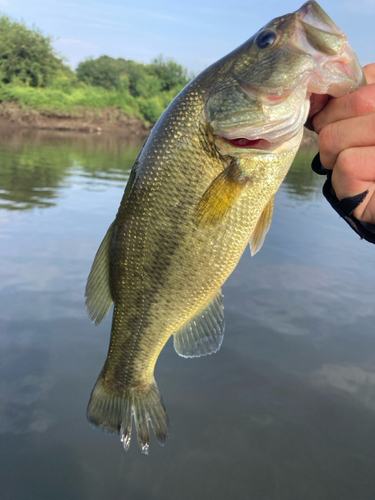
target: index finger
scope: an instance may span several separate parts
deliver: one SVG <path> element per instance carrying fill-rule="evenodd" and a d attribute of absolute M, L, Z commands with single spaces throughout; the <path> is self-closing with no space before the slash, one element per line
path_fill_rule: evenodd
<path fill-rule="evenodd" d="M 373 112 L 375 109 L 375 63 L 365 66 L 364 70 L 368 85 L 365 86 L 352 93 L 342 97 L 331 99 L 321 111 L 314 116 L 313 121 L 314 130 L 319 134 L 323 127 L 340 120 L 347 119 L 367 114 Z"/>
<path fill-rule="evenodd" d="M 371 64 L 364 66 L 363 68 L 366 78 L 368 84 L 375 83 L 375 63 L 371 63 Z"/>

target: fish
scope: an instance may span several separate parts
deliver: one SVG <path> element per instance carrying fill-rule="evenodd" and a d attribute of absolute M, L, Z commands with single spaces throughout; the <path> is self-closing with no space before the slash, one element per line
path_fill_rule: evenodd
<path fill-rule="evenodd" d="M 125 450 L 130 446 L 133 420 L 141 453 L 148 454 L 150 443 L 150 424 L 159 443 L 165 445 L 169 434 L 169 419 L 154 377 L 154 370 L 159 354 L 170 337 L 178 354 L 186 359 L 215 353 L 222 344 L 225 325 L 222 286 L 234 269 L 249 243 L 252 256 L 261 249 L 272 220 L 275 196 L 299 148 L 313 95 L 322 93 L 338 98 L 366 84 L 361 66 L 345 35 L 315 1 L 308 1 L 297 11 L 274 19 L 243 44 L 199 74 L 175 98 L 152 129 L 132 168 L 119 209 L 96 254 L 88 279 L 85 293 L 88 313 L 94 324 L 100 323 L 114 303 L 110 343 L 106 360 L 91 394 L 86 416 L 91 424 L 119 434 Z"/>

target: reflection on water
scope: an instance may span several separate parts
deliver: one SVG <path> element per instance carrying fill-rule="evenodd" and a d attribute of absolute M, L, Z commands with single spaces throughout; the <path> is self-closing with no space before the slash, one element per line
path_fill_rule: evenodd
<path fill-rule="evenodd" d="M 314 384 L 328 388 L 336 389 L 356 396 L 362 404 L 375 410 L 375 372 L 371 371 L 365 370 L 357 366 L 351 365 L 344 366 L 327 364 L 323 366 L 312 375 L 312 380 Z"/>
<path fill-rule="evenodd" d="M 307 168 L 311 163 L 316 153 L 316 150 L 310 149 L 301 149 L 294 161 L 293 168 L 289 171 L 284 183 L 284 188 L 289 194 L 291 198 L 305 197 L 303 198 L 313 199 L 315 195 L 319 192 L 323 182 L 321 177 L 314 173 L 311 168 Z"/>
<path fill-rule="evenodd" d="M 71 186 L 71 176 L 76 175 L 95 178 L 94 188 L 98 179 L 123 182 L 130 170 L 143 141 L 139 141 L 136 137 L 125 138 L 121 135 L 98 135 L 94 134 L 88 135 L 72 133 L 24 129 L 16 132 L 0 128 L 0 207 L 10 210 L 50 207 L 56 204 L 55 199 L 61 187 Z M 294 163 L 294 167 L 287 175 L 284 185 L 291 197 L 310 197 L 318 192 L 323 180 L 307 167 L 316 153 L 310 150 L 301 150 Z"/>
<path fill-rule="evenodd" d="M 82 135 L 75 133 L 61 133 L 46 131 L 24 129 L 15 134 L 13 130 L 0 129 L 0 206 L 9 210 L 20 209 L 41 208 L 55 205 L 59 188 L 71 185 L 70 177 L 78 172 L 81 176 L 123 181 L 123 174 L 131 169 L 141 144 L 137 138 L 127 139 L 120 135 Z"/>
<path fill-rule="evenodd" d="M 171 437 L 164 449 L 152 438 L 149 457 L 142 456 L 134 443 L 126 455 L 118 438 L 90 428 L 84 416 L 89 395 L 108 348 L 110 317 L 96 328 L 89 322 L 84 308 L 83 289 L 96 250 L 117 210 L 130 168 L 141 145 L 118 136 L 74 135 L 45 132 L 5 132 L 0 136 L 0 460 L 2 500 L 130 499 L 171 500 L 250 498 L 256 500 L 368 500 L 375 498 L 375 416 L 374 247 L 358 239 L 330 208 L 320 195 L 323 180 L 308 167 L 315 152 L 301 152 L 277 196 L 274 221 L 262 250 L 252 259 L 247 250 L 225 287 L 226 334 L 221 350 L 215 355 L 189 360 L 178 357 L 169 341 L 156 366 L 156 377 L 171 419 Z"/>

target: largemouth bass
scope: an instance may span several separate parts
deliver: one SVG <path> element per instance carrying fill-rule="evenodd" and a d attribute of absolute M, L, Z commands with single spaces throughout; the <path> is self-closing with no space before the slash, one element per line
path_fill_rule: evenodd
<path fill-rule="evenodd" d="M 91 423 L 120 434 L 125 450 L 130 445 L 133 416 L 141 452 L 148 453 L 150 438 L 149 421 L 160 444 L 166 443 L 169 430 L 168 417 L 154 378 L 155 363 L 167 340 L 174 334 L 174 347 L 180 356 L 191 357 L 215 353 L 223 341 L 224 319 L 221 287 L 236 266 L 248 243 L 253 255 L 260 249 L 272 221 L 274 197 L 292 162 L 300 144 L 313 93 L 339 97 L 357 89 L 365 82 L 361 67 L 345 36 L 315 1 L 305 3 L 297 12 L 274 19 L 245 43 L 198 75 L 173 101 L 156 124 L 135 161 L 119 210 L 96 255 L 87 283 L 86 302 L 90 317 L 97 324 L 105 317 L 112 303 L 114 307 L 109 352 L 88 404 L 88 418 Z"/>

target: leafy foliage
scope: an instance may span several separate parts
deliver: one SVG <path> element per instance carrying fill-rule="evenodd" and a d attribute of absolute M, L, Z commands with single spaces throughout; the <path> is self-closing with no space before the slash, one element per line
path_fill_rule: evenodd
<path fill-rule="evenodd" d="M 69 93 L 59 88 L 48 87 L 44 89 L 40 89 L 29 87 L 9 85 L 0 86 L 0 100 L 5 101 L 16 101 L 21 107 L 44 111 L 56 112 L 65 115 L 73 114 L 80 117 L 83 113 L 84 109 L 89 109 L 100 112 L 101 109 L 109 107 L 120 109 L 125 114 L 142 117 L 137 101 L 127 93 L 115 91 L 108 91 L 101 87 L 89 87 L 89 86 L 69 88 Z"/>
<path fill-rule="evenodd" d="M 149 67 L 150 73 L 158 78 L 162 84 L 161 90 L 170 90 L 177 87 L 182 88 L 187 84 L 190 79 L 185 68 L 171 59 L 164 59 L 163 55 L 159 55 L 158 57 L 153 60 Z"/>
<path fill-rule="evenodd" d="M 164 107 L 158 98 L 151 98 L 140 103 L 140 110 L 142 114 L 148 122 L 155 123 L 159 117 L 163 112 L 165 108 Z"/>
<path fill-rule="evenodd" d="M 30 30 L 23 24 L 11 21 L 9 17 L 4 16 L 0 16 L 0 81 L 7 83 L 21 83 L 35 87 L 42 87 L 46 86 L 63 66 L 62 60 L 55 55 L 51 42 L 51 38 L 42 34 L 39 30 L 35 29 Z"/>
<path fill-rule="evenodd" d="M 102 86 L 108 90 L 115 89 L 128 89 L 131 95 L 135 97 L 150 98 L 161 92 L 170 90 L 183 88 L 189 81 L 186 69 L 172 60 L 167 60 L 161 55 L 153 60 L 151 64 L 145 65 L 134 61 L 121 58 L 115 59 L 105 55 L 96 59 L 89 58 L 79 64 L 76 72 L 78 80 L 94 86 Z"/>
<path fill-rule="evenodd" d="M 117 60 L 111 57 L 104 55 L 96 59 L 92 58 L 89 58 L 79 64 L 76 71 L 78 80 L 84 82 L 88 85 L 95 86 L 100 86 L 108 90 L 119 89 L 121 86 L 121 74 L 124 70 L 124 66 L 125 60 L 120 58 Z"/>
<path fill-rule="evenodd" d="M 79 64 L 75 72 L 56 55 L 51 44 L 51 37 L 45 36 L 37 29 L 29 29 L 23 24 L 11 21 L 7 16 L 0 16 L 0 99 L 7 101 L 15 101 L 22 106 L 42 110 L 58 110 L 64 113 L 68 111 L 78 112 L 83 107 L 97 109 L 108 107 L 116 108 L 129 115 L 143 117 L 148 123 L 155 123 L 170 101 L 189 81 L 187 70 L 173 60 L 165 59 L 161 54 L 149 64 L 144 64 L 122 58 L 116 59 L 106 55 L 95 58 L 89 58 Z"/>

